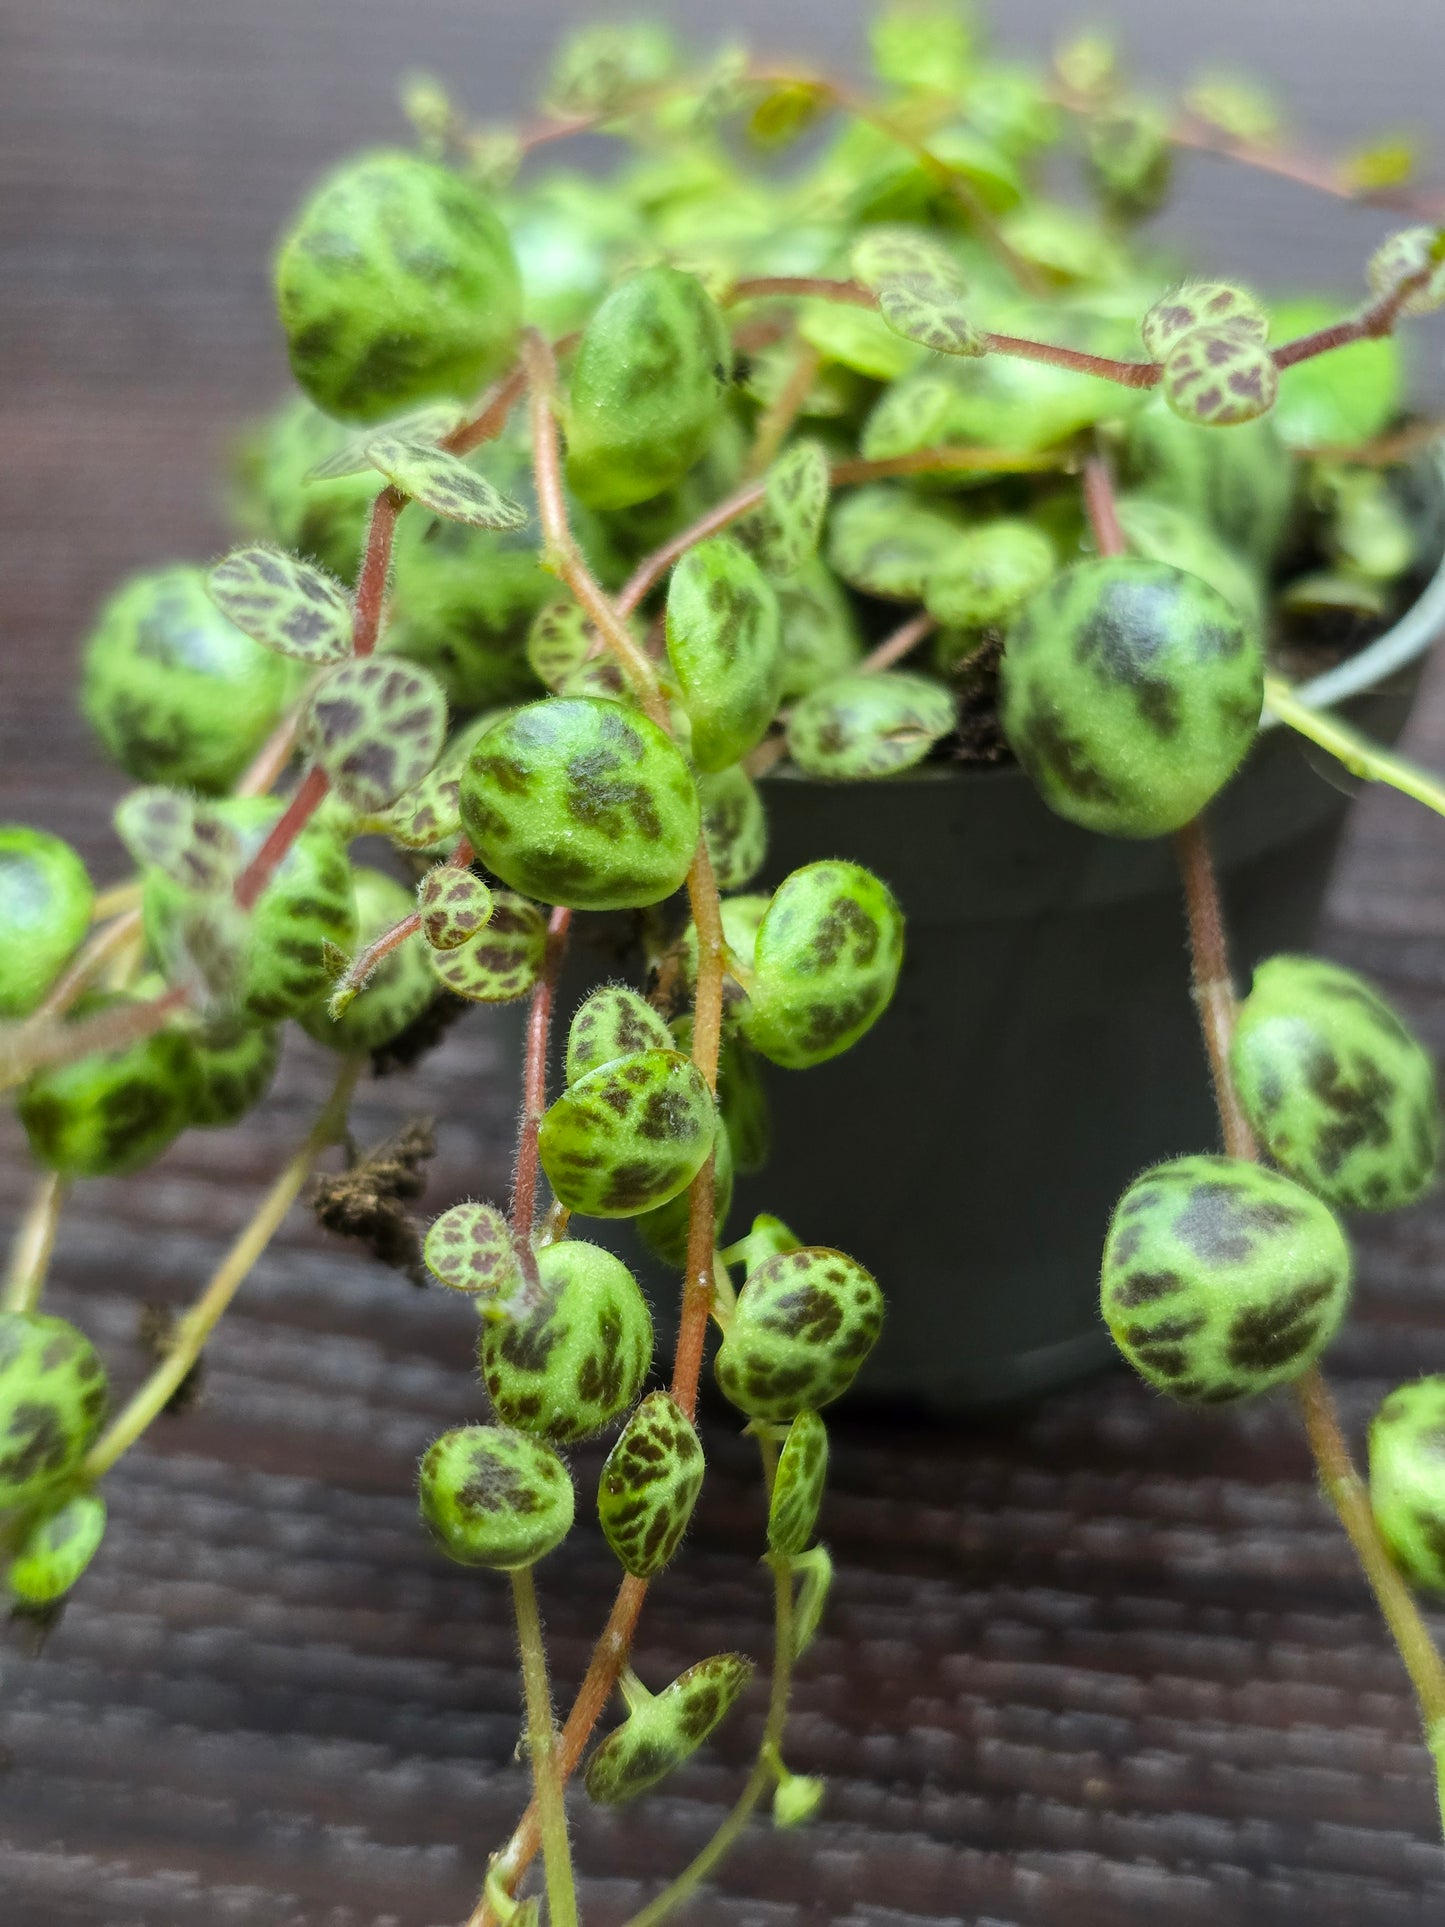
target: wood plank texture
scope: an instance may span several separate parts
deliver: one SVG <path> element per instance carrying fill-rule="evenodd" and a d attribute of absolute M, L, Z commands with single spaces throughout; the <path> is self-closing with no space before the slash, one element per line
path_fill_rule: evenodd
<path fill-rule="evenodd" d="M 799 1683 L 792 1762 L 832 1782 L 825 1818 L 804 1834 L 756 1834 L 690 1911 L 695 1927 L 914 1927 L 1145 1927 L 1420 1927 L 1443 1918 L 1445 1877 L 1427 1768 L 1401 1678 L 1282 1404 L 1207 1419 L 1176 1413 L 1119 1373 L 1015 1416 L 955 1429 L 840 1418 L 825 1532 L 840 1567 L 833 1611 Z M 0 1653 L 0 1917 L 8 1927 L 436 1927 L 460 1921 L 523 1792 L 506 1589 L 447 1566 L 426 1547 L 414 1519 L 413 1462 L 437 1429 L 478 1412 L 466 1312 L 330 1245 L 296 1212 L 220 1332 L 200 1409 L 160 1427 L 111 1480 L 113 1526 L 104 1553 L 42 1658 Z M 481 109 L 499 113 L 548 38 L 559 9 L 482 0 L 2 0 L 0 21 L 0 817 L 42 821 L 119 874 L 104 820 L 119 784 L 100 764 L 64 693 L 88 608 L 124 568 L 221 543 L 213 465 L 229 433 L 278 384 L 282 368 L 264 282 L 269 237 L 310 172 L 345 146 L 390 133 L 392 74 L 411 64 L 443 70 Z M 54 1305 L 84 1322 L 127 1385 L 138 1375 L 137 1304 L 186 1301 L 307 1119 L 327 1069 L 303 1039 L 266 1111 L 235 1133 L 190 1135 L 141 1182 L 80 1186 L 57 1248 Z M 1370 6 L 1227 3 L 1192 14 L 1135 0 L 1115 9 L 1174 75 L 1196 54 L 1260 58 L 1288 77 L 1325 132 L 1428 119 L 1437 106 L 1441 24 L 1424 0 Z M 1371 971 L 1445 1053 L 1445 825 L 1374 795 L 1359 807 L 1325 933 L 1328 952 Z M 715 1421 L 714 1467 L 687 1550 L 648 1608 L 638 1657 L 649 1679 L 723 1645 L 767 1650 L 760 1502 L 746 1446 Z M 1354 1435 L 1390 1383 L 1445 1360 L 1445 1200 L 1363 1229 L 1361 1307 L 1332 1367 Z M 440 1120 L 432 1201 L 505 1191 L 515 1020 L 476 1015 L 421 1075 L 368 1085 L 357 1110 L 363 1141 L 421 1109 Z M 735 1792 L 763 1717 L 755 1694 L 716 1744 L 645 1807 L 618 1817 L 572 1803 L 591 1920 L 617 1922 L 702 1842 Z M 1348 278 L 1381 224 L 1260 183 L 1226 183 L 1206 165 L 1191 172 L 1181 218 L 1216 265 Z M 558 1675 L 578 1678 L 615 1570 L 595 1531 L 580 1531 L 544 1569 L 541 1591 Z M 827 47 L 852 37 L 853 8 L 794 5 L 784 39 Z M 1417 754 L 1445 765 L 1445 676 L 1431 675 L 1411 738 Z M 15 1128 L 0 1124 L 0 1216 L 13 1222 L 27 1183 Z M 1067 12 L 1033 0 L 1012 30 L 1045 42 Z M 760 30 L 773 10 L 758 1 L 728 19 Z"/>

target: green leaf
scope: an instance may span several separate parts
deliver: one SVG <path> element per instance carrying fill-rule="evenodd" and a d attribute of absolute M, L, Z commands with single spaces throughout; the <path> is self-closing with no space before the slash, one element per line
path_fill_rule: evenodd
<path fill-rule="evenodd" d="M 788 754 L 807 774 L 836 781 L 890 776 L 921 762 L 936 743 L 956 726 L 954 699 L 945 685 L 909 672 L 847 676 L 819 686 L 797 705 L 787 727 Z"/>
<path fill-rule="evenodd" d="M 666 612 L 666 648 L 692 728 L 692 752 L 699 769 L 713 772 L 737 761 L 762 739 L 777 709 L 781 676 L 780 623 L 776 594 L 755 562 L 735 539 L 720 534 L 694 546 L 676 564 L 669 585 Z"/>
<path fill-rule="evenodd" d="M 726 1715 L 751 1678 L 754 1669 L 752 1661 L 734 1652 L 714 1656 L 695 1664 L 655 1696 L 632 1692 L 637 1702 L 624 1723 L 607 1735 L 592 1755 L 585 1772 L 585 1787 L 592 1801 L 606 1805 L 622 1805 L 651 1788 L 694 1753 Z"/>
<path fill-rule="evenodd" d="M 187 891 L 203 893 L 228 890 L 242 863 L 242 847 L 235 829 L 207 804 L 182 792 L 153 785 L 130 793 L 116 808 L 113 819 L 119 839 L 139 866 L 157 868 Z"/>
<path fill-rule="evenodd" d="M 766 813 L 756 784 L 739 765 L 699 777 L 698 786 L 702 809 L 702 831 L 707 844 L 718 889 L 725 892 L 744 889 L 764 864 L 767 852 L 768 834 Z"/>
<path fill-rule="evenodd" d="M 920 361 L 919 346 L 900 335 L 874 309 L 831 301 L 818 297 L 799 303 L 797 325 L 799 336 L 825 359 L 875 380 L 891 381 Z"/>
<path fill-rule="evenodd" d="M 814 1536 L 826 1484 L 829 1444 L 825 1424 L 815 1412 L 804 1409 L 793 1419 L 777 1463 L 769 1507 L 768 1544 L 772 1553 L 790 1558 L 804 1551 Z"/>
<path fill-rule="evenodd" d="M 1272 408 L 1278 392 L 1279 374 L 1269 349 L 1261 340 L 1244 338 L 1232 331 L 1198 327 L 1178 341 L 1165 358 L 1160 390 L 1167 405 L 1183 419 L 1202 426 L 1225 427 L 1258 419 Z"/>
<path fill-rule="evenodd" d="M 1201 328 L 1259 343 L 1266 342 L 1271 328 L 1268 314 L 1249 292 L 1235 285 L 1210 281 L 1184 283 L 1167 293 L 1147 311 L 1141 324 L 1141 335 L 1146 351 L 1154 360 L 1164 360 L 1185 337 Z"/>
<path fill-rule="evenodd" d="M 426 1233 L 422 1256 L 434 1278 L 451 1290 L 500 1303 L 522 1280 L 510 1231 L 504 1216 L 493 1206 L 469 1201 L 456 1205 L 437 1218 Z"/>
<path fill-rule="evenodd" d="M 568 1087 L 602 1066 L 645 1050 L 673 1050 L 673 1035 L 664 1019 L 645 999 L 623 985 L 608 984 L 593 991 L 578 1008 L 569 1027 L 565 1074 Z"/>
<path fill-rule="evenodd" d="M 878 483 L 849 494 L 832 516 L 827 560 L 847 584 L 871 594 L 906 601 L 921 599 L 930 578 L 943 565 L 959 539 L 965 525 L 954 515 L 927 507 L 902 486 Z"/>
<path fill-rule="evenodd" d="M 509 532 L 524 527 L 529 519 L 526 509 L 504 495 L 458 457 L 428 443 L 391 435 L 371 437 L 367 445 L 368 460 L 395 486 L 437 516 L 478 528 Z"/>
<path fill-rule="evenodd" d="M 1401 313 L 1413 316 L 1425 315 L 1445 305 L 1445 227 L 1418 226 L 1393 234 L 1373 253 L 1367 267 L 1367 281 L 1377 298 L 1393 293 L 1405 280 L 1428 271 L 1428 279 L 1402 303 Z"/>
<path fill-rule="evenodd" d="M 946 561 L 930 576 L 924 587 L 924 601 L 931 614 L 945 626 L 969 629 L 993 626 L 1007 620 L 1024 599 L 1047 580 L 1058 564 L 1051 538 L 1034 523 L 1018 518 L 999 517 L 963 531 L 948 553 Z"/>
<path fill-rule="evenodd" d="M 235 550 L 212 568 L 207 579 L 209 593 L 223 613 L 253 640 L 278 653 L 312 665 L 326 665 L 343 660 L 351 654 L 353 614 L 351 602 L 341 585 L 320 569 L 282 551 L 258 544 Z"/>
<path fill-rule="evenodd" d="M 769 1258 L 748 1273 L 715 1360 L 715 1377 L 726 1399 L 754 1419 L 778 1421 L 827 1405 L 845 1393 L 882 1330 L 884 1298 L 872 1274 L 854 1260 L 830 1247 L 805 1247 Z"/>
<path fill-rule="evenodd" d="M 804 1069 L 838 1054 L 861 1038 L 889 1005 L 903 957 L 903 915 L 888 886 L 863 867 L 843 860 L 822 860 L 793 871 L 774 894 L 759 925 L 752 960 L 750 998 L 742 1013 L 743 1030 L 753 1047 L 783 1068 Z"/>
<path fill-rule="evenodd" d="M 559 690 L 572 674 L 582 667 L 588 656 L 593 639 L 585 614 L 577 604 L 569 600 L 557 600 L 545 604 L 533 619 L 528 631 L 526 650 L 528 664 L 541 682 L 554 691 Z"/>
<path fill-rule="evenodd" d="M 603 1466 L 598 1492 L 598 1514 L 605 1538 L 627 1573 L 648 1579 L 663 1569 L 675 1554 L 691 1517 L 704 1477 L 704 1453 L 693 1424 L 667 1393 L 658 1391 L 646 1397 L 631 1416 Z"/>
<path fill-rule="evenodd" d="M 833 1562 L 825 1546 L 817 1545 L 793 1559 L 793 1569 L 800 1582 L 795 1603 L 793 1630 L 793 1656 L 796 1662 L 810 1646 L 820 1626 L 832 1587 L 834 1572 Z"/>
<path fill-rule="evenodd" d="M 623 111 L 669 78 L 677 66 L 676 44 L 666 26 L 647 21 L 589 23 L 564 35 L 553 58 L 546 96 L 549 110 L 562 117 L 583 117 Z"/>
<path fill-rule="evenodd" d="M 939 352 L 972 357 L 986 353 L 986 339 L 971 323 L 966 312 L 967 286 L 961 270 L 945 249 L 912 230 L 888 227 L 868 228 L 852 250 L 852 267 L 857 278 L 876 293 L 882 317 L 897 334 Z"/>
<path fill-rule="evenodd" d="M 342 800 L 362 813 L 379 813 L 420 782 L 436 763 L 446 738 L 447 706 L 440 687 L 428 672 L 392 657 L 347 661 L 330 672 L 312 697 L 306 713 L 305 734 L 310 750 Z"/>
<path fill-rule="evenodd" d="M 417 898 L 423 936 L 433 950 L 450 951 L 471 940 L 487 925 L 493 913 L 493 895 L 487 884 L 470 870 L 446 862 L 431 869 L 418 885 Z"/>
<path fill-rule="evenodd" d="M 427 952 L 435 975 L 443 987 L 459 997 L 482 1003 L 510 1002 L 529 993 L 541 975 L 546 947 L 546 918 L 536 905 L 507 890 L 494 890 L 492 915 L 486 927 L 475 938 L 451 950 Z"/>
<path fill-rule="evenodd" d="M 772 87 L 756 102 L 748 123 L 748 131 L 754 140 L 767 147 L 781 147 L 799 138 L 828 105 L 830 97 L 826 88 L 804 79 L 782 82 Z"/>
<path fill-rule="evenodd" d="M 408 412 L 345 442 L 340 448 L 307 470 L 302 479 L 309 483 L 336 480 L 373 471 L 375 466 L 368 451 L 372 442 L 381 431 L 409 443 L 422 443 L 433 447 L 447 438 L 466 418 L 466 411 L 457 403 L 444 402 L 429 404 Z"/>
<path fill-rule="evenodd" d="M 1370 194 L 1407 185 L 1418 172 L 1420 157 L 1418 145 L 1408 138 L 1395 137 L 1368 144 L 1352 151 L 1342 162 L 1342 171 L 1347 185 L 1357 193 Z"/>
<path fill-rule="evenodd" d="M 648 1049 L 597 1067 L 572 1083 L 543 1116 L 538 1135 L 540 1159 L 558 1199 L 570 1209 L 586 1215 L 610 1218 L 631 1217 L 668 1201 L 691 1183 L 712 1149 L 717 1120 L 715 1102 L 702 1075 L 686 1056 L 669 1049 Z"/>
<path fill-rule="evenodd" d="M 1236 140 L 1251 143 L 1265 142 L 1279 132 L 1281 116 L 1275 98 L 1253 78 L 1219 70 L 1210 70 L 1201 74 L 1184 95 L 1184 105 L 1192 114 Z"/>
<path fill-rule="evenodd" d="M 737 525 L 737 535 L 768 575 L 789 580 L 816 553 L 827 508 L 830 483 L 827 453 L 818 441 L 805 440 L 795 443 L 774 462 L 766 474 L 764 503 Z"/>

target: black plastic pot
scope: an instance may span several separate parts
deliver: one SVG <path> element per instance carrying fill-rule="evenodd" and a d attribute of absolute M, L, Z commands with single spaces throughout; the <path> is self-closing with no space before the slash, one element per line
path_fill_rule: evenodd
<path fill-rule="evenodd" d="M 1096 1369 L 1111 1353 L 1097 1310 L 1098 1255 L 1113 1202 L 1140 1168 L 1169 1155 L 1219 1146 L 1209 1080 L 1192 1004 L 1183 903 L 1168 841 L 1116 842 L 1080 830 L 1048 812 L 1018 769 L 924 773 L 875 785 L 822 785 L 782 772 L 766 784 L 772 839 L 767 882 L 823 855 L 853 858 L 879 873 L 897 893 L 908 918 L 907 956 L 895 1001 L 871 1034 L 847 1055 L 805 1073 L 770 1072 L 776 1144 L 771 1169 L 739 1186 L 733 1226 L 761 1208 L 777 1212 L 802 1238 L 845 1249 L 877 1272 L 890 1307 L 883 1336 L 854 1393 L 952 1412 L 1044 1390 Z M 1209 813 L 1240 978 L 1267 953 L 1310 944 L 1349 804 L 1336 768 L 1284 730 L 1271 731 Z M 1340 711 L 1378 739 L 1394 741 L 1406 719 L 1419 677 L 1418 661 Z"/>

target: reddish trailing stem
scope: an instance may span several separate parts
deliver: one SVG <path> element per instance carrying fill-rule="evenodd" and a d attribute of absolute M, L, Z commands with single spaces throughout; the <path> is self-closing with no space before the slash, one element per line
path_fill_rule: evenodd
<path fill-rule="evenodd" d="M 531 994 L 526 1035 L 522 1111 L 511 1210 L 512 1234 L 519 1248 L 528 1250 L 535 1222 L 538 1181 L 538 1129 L 546 1107 L 547 1068 L 551 1021 L 557 980 L 565 953 L 573 912 L 559 905 L 552 910 L 548 927 L 542 972 Z"/>

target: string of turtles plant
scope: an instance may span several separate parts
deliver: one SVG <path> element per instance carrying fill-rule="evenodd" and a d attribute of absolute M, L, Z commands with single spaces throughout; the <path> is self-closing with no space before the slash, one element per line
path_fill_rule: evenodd
<path fill-rule="evenodd" d="M 99 894 L 69 846 L 30 827 L 0 830 L 0 1066 L 42 1174 L 14 1244 L 0 1315 L 0 1514 L 16 1603 L 56 1611 L 103 1540 L 102 1477 L 183 1391 L 219 1318 L 346 1124 L 360 1076 L 415 1061 L 468 1005 L 528 1000 L 521 1120 L 510 1208 L 463 1200 L 422 1230 L 406 1208 L 426 1146 L 418 1134 L 321 1185 L 319 1216 L 475 1306 L 490 1417 L 437 1438 L 419 1468 L 421 1516 L 451 1558 L 510 1576 L 534 1799 L 491 1867 L 470 1925 L 541 1918 L 517 1888 L 539 1848 L 554 1927 L 579 1918 L 563 1789 L 579 1767 L 593 1801 L 629 1802 L 688 1759 L 740 1698 L 754 1662 L 720 1652 L 651 1691 L 631 1667 L 644 1596 L 679 1548 L 706 1472 L 696 1408 L 710 1325 L 716 1381 L 759 1447 L 776 1615 L 768 1708 L 753 1771 L 715 1838 L 633 1924 L 656 1922 L 688 1896 L 768 1797 L 778 1826 L 810 1819 L 825 1789 L 783 1758 L 792 1675 L 825 1611 L 832 1564 L 817 1531 L 829 1456 L 824 1410 L 846 1391 L 881 1329 L 883 1293 L 863 1265 L 765 1215 L 724 1243 L 734 1178 L 769 1155 L 762 1063 L 802 1072 L 847 1050 L 883 1016 L 903 964 L 903 916 L 884 879 L 825 856 L 764 893 L 767 772 L 784 763 L 814 781 L 883 781 L 926 763 L 1018 760 L 1049 808 L 1101 835 L 1176 838 L 1225 1153 L 1171 1159 L 1128 1187 L 1103 1249 L 1102 1312 L 1123 1353 L 1160 1392 L 1209 1407 L 1292 1384 L 1320 1471 L 1416 1687 L 1428 1744 L 1445 1764 L 1445 1676 L 1410 1587 L 1445 1589 L 1445 1377 L 1395 1391 L 1376 1417 L 1366 1493 L 1316 1365 L 1347 1312 L 1352 1259 L 1338 1213 L 1406 1206 L 1434 1181 L 1440 1140 L 1433 1065 L 1385 1001 L 1355 974 L 1314 958 L 1272 957 L 1237 1004 L 1202 812 L 1243 762 L 1268 707 L 1351 769 L 1442 808 L 1442 785 L 1295 694 L 1303 637 L 1352 648 L 1414 593 L 1426 558 L 1400 470 L 1433 428 L 1401 424 L 1396 323 L 1445 304 L 1445 231 L 1396 144 L 1329 165 L 1289 148 L 1258 88 L 1207 75 L 1174 111 L 1135 90 L 1104 41 L 1081 37 L 1043 75 L 991 55 L 961 11 L 933 4 L 886 11 L 873 27 L 874 91 L 729 52 L 690 73 L 659 27 L 587 28 L 562 46 L 541 118 L 516 130 L 475 130 L 433 81 L 406 90 L 420 146 L 346 161 L 304 202 L 276 257 L 276 296 L 301 396 L 253 438 L 236 484 L 244 540 L 216 564 L 152 570 L 116 591 L 86 644 L 82 706 L 135 787 L 114 814 L 136 877 Z M 110 1422 L 105 1368 L 79 1329 L 40 1308 L 60 1211 L 74 1180 L 143 1170 L 183 1129 L 234 1124 L 264 1098 L 292 1021 L 339 1056 L 331 1097 L 145 1380 Z M 1180 146 L 1202 147 L 1413 218 L 1377 248 L 1353 314 L 1187 278 L 1142 235 Z M 534 1571 L 573 1529 L 577 1495 L 564 1451 L 615 1426 L 594 1506 L 623 1577 L 571 1711 L 555 1718 Z M 569 1017 L 559 1085 L 550 1080 L 553 1004 L 574 921 L 604 912 L 630 919 L 639 974 L 595 987 Z M 680 1285 L 667 1388 L 652 1387 L 653 1319 L 631 1267 L 573 1220 L 628 1220 Z M 518 172 L 539 148 L 596 129 L 631 147 L 609 178 Z M 1041 168 L 1066 143 L 1081 148 L 1094 211 L 1050 199 Z M 389 839 L 391 869 L 352 860 L 357 838 Z M 587 1752 L 614 1692 L 626 1715 Z"/>

